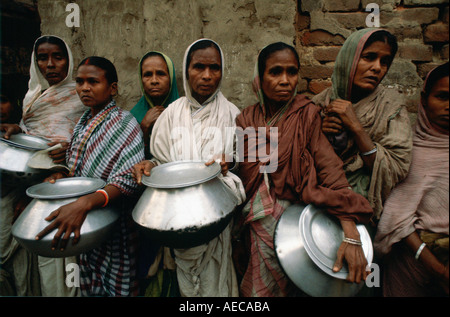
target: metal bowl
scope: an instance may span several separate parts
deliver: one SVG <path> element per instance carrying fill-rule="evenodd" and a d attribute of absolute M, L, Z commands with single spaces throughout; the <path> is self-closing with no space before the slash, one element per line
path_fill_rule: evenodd
<path fill-rule="evenodd" d="M 144 234 L 166 246 L 182 249 L 197 246 L 208 242 L 220 234 L 230 222 L 234 210 L 237 204 L 237 200 L 233 192 L 217 177 L 220 172 L 220 166 L 216 163 L 206 167 L 204 162 L 183 161 L 164 164 L 154 168 L 149 179 L 143 179 L 143 183 L 147 186 L 135 207 L 132 213 L 134 221 L 143 228 Z"/>
<path fill-rule="evenodd" d="M 64 205 L 75 201 L 78 197 L 102 188 L 105 184 L 102 180 L 78 177 L 70 178 L 57 180 L 54 184 L 48 183 L 44 183 L 33 186 L 27 189 L 27 193 L 32 197 L 41 197 L 39 198 L 34 198 L 21 214 L 12 226 L 12 235 L 22 246 L 31 252 L 41 256 L 54 258 L 74 256 L 86 252 L 99 246 L 111 235 L 120 216 L 120 210 L 112 204 L 104 208 L 92 210 L 88 213 L 84 222 L 81 228 L 80 238 L 77 244 L 72 245 L 73 233 L 69 240 L 63 252 L 59 249 L 51 250 L 51 243 L 57 228 L 39 240 L 35 240 L 36 235 L 50 223 L 44 219 L 53 211 Z M 69 190 L 71 185 L 74 190 Z M 55 195 L 50 194 L 54 191 Z"/>
<path fill-rule="evenodd" d="M 2 178 L 10 182 L 22 182 L 30 184 L 38 180 L 48 172 L 44 170 L 31 168 L 27 165 L 28 161 L 37 151 L 47 149 L 49 141 L 38 137 L 27 135 L 22 133 L 18 134 L 13 134 L 8 140 L 3 138 L 4 132 L 0 136 L 0 169 Z"/>
<path fill-rule="evenodd" d="M 291 281 L 304 292 L 311 296 L 318 297 L 348 297 L 355 296 L 362 288 L 364 283 L 350 283 L 346 281 L 348 269 L 345 265 L 339 272 L 335 273 L 331 270 L 336 259 L 337 251 L 344 237 L 342 229 L 338 221 L 325 211 L 312 205 L 301 205 L 297 204 L 288 207 L 278 221 L 274 237 L 275 251 L 281 266 Z M 372 263 L 373 251 L 371 240 L 366 228 L 362 225 L 357 225 L 363 245 L 363 250 L 369 265 Z"/>

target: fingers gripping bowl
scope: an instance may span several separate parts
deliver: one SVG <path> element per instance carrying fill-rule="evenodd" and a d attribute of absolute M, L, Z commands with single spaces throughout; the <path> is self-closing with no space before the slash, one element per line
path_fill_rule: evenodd
<path fill-rule="evenodd" d="M 87 215 L 81 228 L 79 243 L 73 244 L 73 232 L 64 250 L 57 249 L 53 250 L 51 248 L 52 241 L 57 229 L 54 230 L 39 240 L 35 239 L 36 235 L 44 229 L 50 222 L 44 220 L 52 212 L 60 207 L 75 201 L 79 197 L 93 192 L 104 187 L 106 183 L 100 179 L 81 177 L 71 177 L 73 178 L 59 179 L 53 184 L 48 182 L 39 184 L 32 186 L 27 189 L 27 195 L 34 198 L 21 214 L 12 226 L 12 235 L 20 244 L 31 252 L 42 256 L 55 258 L 72 256 L 87 252 L 101 245 L 111 234 L 120 216 L 120 209 L 113 204 L 103 208 L 91 210 Z"/>
<path fill-rule="evenodd" d="M 337 251 L 344 237 L 343 231 L 338 221 L 324 210 L 311 205 L 303 205 L 295 204 L 287 208 L 278 221 L 274 237 L 275 251 L 281 266 L 288 277 L 294 284 L 310 296 L 325 297 L 347 297 L 354 296 L 362 289 L 364 282 L 358 284 L 345 281 L 349 270 L 345 265 L 338 273 L 332 271 L 336 259 Z M 370 266 L 373 256 L 373 249 L 371 240 L 367 230 L 363 225 L 357 225 L 360 236 L 365 257 Z"/>

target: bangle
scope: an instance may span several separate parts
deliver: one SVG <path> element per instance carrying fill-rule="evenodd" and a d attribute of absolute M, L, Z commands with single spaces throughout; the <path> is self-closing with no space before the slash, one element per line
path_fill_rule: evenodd
<path fill-rule="evenodd" d="M 96 193 L 101 193 L 105 198 L 105 203 L 100 207 L 102 208 L 106 207 L 109 201 L 109 197 L 108 193 L 103 189 L 99 189 L 101 190 L 97 190 Z"/>
<path fill-rule="evenodd" d="M 415 255 L 415 259 L 418 260 L 423 250 L 426 245 L 426 243 L 422 243 L 419 247 Z"/>
<path fill-rule="evenodd" d="M 376 146 L 371 150 L 366 152 L 362 152 L 361 155 L 363 156 L 367 156 L 377 152 L 377 148 Z"/>
<path fill-rule="evenodd" d="M 361 247 L 362 243 L 362 242 L 358 240 L 353 239 L 345 237 L 344 236 L 343 242 L 344 242 L 355 245 L 360 245 Z"/>

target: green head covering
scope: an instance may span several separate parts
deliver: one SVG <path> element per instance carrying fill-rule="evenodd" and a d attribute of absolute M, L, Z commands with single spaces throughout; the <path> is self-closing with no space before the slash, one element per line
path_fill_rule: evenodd
<path fill-rule="evenodd" d="M 170 88 L 169 92 L 161 106 L 166 107 L 171 103 L 179 98 L 176 80 L 175 72 L 175 68 L 172 61 L 168 56 L 163 53 L 155 51 L 151 51 L 146 54 L 141 59 L 139 63 L 139 73 L 140 85 L 143 95 L 137 104 L 132 108 L 131 112 L 136 119 L 140 123 L 149 109 L 155 106 L 152 101 L 150 96 L 145 93 L 144 87 L 142 81 L 142 65 L 143 61 L 147 58 L 150 53 L 155 53 L 163 57 L 166 62 L 169 73 L 170 81 Z"/>
<path fill-rule="evenodd" d="M 362 51 L 368 38 L 374 33 L 378 31 L 385 31 L 378 28 L 365 28 L 351 34 L 347 39 L 340 50 L 336 59 L 333 73 L 331 78 L 332 82 L 332 89 L 331 100 L 340 99 L 347 100 L 351 100 L 351 93 L 353 80 L 360 57 Z"/>

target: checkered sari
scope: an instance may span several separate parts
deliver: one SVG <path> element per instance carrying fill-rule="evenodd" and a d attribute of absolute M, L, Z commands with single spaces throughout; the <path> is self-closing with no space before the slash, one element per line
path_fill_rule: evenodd
<path fill-rule="evenodd" d="M 134 164 L 144 160 L 144 150 L 141 130 L 135 118 L 128 112 L 121 109 L 112 101 L 108 106 L 88 122 L 91 117 L 90 109 L 85 112 L 76 126 L 67 155 L 68 166 L 71 176 L 101 178 L 109 185 L 116 186 L 122 192 L 124 199 L 118 202 L 122 204 L 122 212 L 118 227 L 111 238 L 100 247 L 80 255 L 81 290 L 82 296 L 124 296 L 135 295 L 137 291 L 137 283 L 135 277 L 135 255 L 136 235 L 130 215 L 129 200 L 138 188 L 131 175 L 131 170 Z"/>

